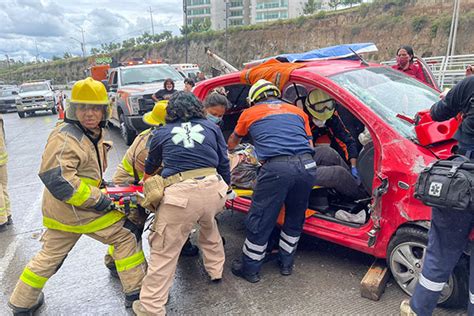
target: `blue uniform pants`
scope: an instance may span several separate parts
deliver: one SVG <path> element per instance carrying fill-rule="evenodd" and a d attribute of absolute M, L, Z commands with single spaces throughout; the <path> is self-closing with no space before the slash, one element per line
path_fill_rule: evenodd
<path fill-rule="evenodd" d="M 246 221 L 246 239 L 243 246 L 243 269 L 245 274 L 254 274 L 259 272 L 264 258 L 269 238 L 276 223 L 280 211 L 283 205 L 285 206 L 285 220 L 280 234 L 279 247 L 279 255 L 280 263 L 286 267 L 292 266 L 296 249 L 301 233 L 305 217 L 309 196 L 315 181 L 316 164 L 310 154 L 295 156 L 281 156 L 270 159 L 261 167 L 257 179 L 257 183 L 252 198 L 252 203 Z"/>
<path fill-rule="evenodd" d="M 432 216 L 428 246 L 426 251 L 421 275 L 410 303 L 411 307 L 416 314 L 420 316 L 431 315 L 436 306 L 442 290 L 459 259 L 469 242 L 469 234 L 474 225 L 474 211 L 466 211 L 444 210 L 432 208 Z M 469 284 L 469 315 L 474 315 L 474 260 L 472 258 L 474 247 L 471 247 L 470 277 Z"/>

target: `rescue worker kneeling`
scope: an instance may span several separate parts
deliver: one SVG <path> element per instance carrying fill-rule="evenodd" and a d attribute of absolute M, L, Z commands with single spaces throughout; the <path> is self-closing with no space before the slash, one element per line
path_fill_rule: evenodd
<path fill-rule="evenodd" d="M 50 135 L 42 159 L 39 176 L 46 187 L 43 194 L 43 224 L 47 229 L 42 237 L 42 249 L 28 264 L 24 269 L 9 301 L 9 305 L 14 314 L 31 315 L 44 301 L 42 289 L 49 278 L 58 271 L 68 254 L 83 234 L 114 247 L 114 257 L 128 306 L 137 298 L 146 269 L 146 262 L 138 236 L 134 234 L 134 225 L 125 219 L 125 214 L 114 209 L 114 205 L 108 197 L 101 192 L 100 187 L 105 166 L 108 147 L 104 142 L 102 129 L 105 125 L 110 111 L 107 93 L 102 83 L 91 78 L 79 81 L 74 85 L 71 94 L 71 101 L 66 111 L 65 123 L 58 125 Z"/>
<path fill-rule="evenodd" d="M 169 100 L 161 100 L 156 103 L 152 111 L 146 113 L 143 117 L 143 122 L 151 127 L 142 132 L 136 137 L 134 141 L 127 150 L 122 160 L 119 164 L 113 176 L 113 183 L 116 185 L 138 184 L 143 178 L 145 166 L 145 160 L 148 155 L 149 150 L 148 146 L 153 130 L 161 126 L 165 125 L 166 108 Z M 137 207 L 132 209 L 126 217 L 139 228 L 140 232 L 143 232 L 146 221 L 149 215 L 141 205 L 137 205 Z M 106 267 L 109 269 L 112 275 L 118 277 L 116 266 L 113 257 L 113 247 L 109 247 L 108 254 L 106 254 L 104 259 Z M 195 256 L 199 254 L 199 249 L 191 243 L 189 237 L 180 254 L 186 256 Z M 140 203 L 140 198 L 138 202 Z"/>
<path fill-rule="evenodd" d="M 138 315 L 165 315 L 165 308 L 177 264 L 179 253 L 194 225 L 198 223 L 200 227 L 198 239 L 203 258 L 204 266 L 211 280 L 216 281 L 221 280 L 225 258 L 223 244 L 215 218 L 223 209 L 230 180 L 229 161 L 227 157 L 227 148 L 221 131 L 217 125 L 206 118 L 202 104 L 192 93 L 178 92 L 172 95 L 167 108 L 166 125 L 154 131 L 151 141 L 149 154 L 145 164 L 145 195 L 147 191 L 147 183 L 158 183 L 157 176 L 151 177 L 163 163 L 161 175 L 164 183 L 164 195 L 159 205 L 149 238 L 150 248 L 150 264 L 140 294 L 140 301 L 133 303 L 133 310 Z M 158 201 L 153 202 L 158 206 Z M 146 194 L 145 203 L 148 198 Z"/>

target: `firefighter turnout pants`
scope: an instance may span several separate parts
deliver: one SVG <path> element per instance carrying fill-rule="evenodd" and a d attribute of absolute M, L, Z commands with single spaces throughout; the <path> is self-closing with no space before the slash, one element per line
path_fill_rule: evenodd
<path fill-rule="evenodd" d="M 433 207 L 428 246 L 426 251 L 422 270 L 412 298 L 410 302 L 411 307 L 416 314 L 420 316 L 431 315 L 436 306 L 441 293 L 462 254 L 469 242 L 469 235 L 471 230 L 474 226 L 474 211 L 441 210 Z M 471 244 L 471 254 L 469 288 L 469 315 L 474 315 L 474 260 L 472 256 L 474 248 Z"/>
<path fill-rule="evenodd" d="M 316 164 L 310 154 L 292 156 L 280 156 L 267 160 L 259 170 L 257 181 L 252 198 L 252 203 L 246 221 L 246 237 L 243 247 L 242 261 L 243 265 L 243 272 L 247 274 L 254 274 L 259 272 L 264 258 L 269 238 L 275 225 L 282 206 L 285 205 L 285 217 L 283 226 L 281 230 L 279 244 L 279 258 L 281 266 L 288 267 L 293 265 L 295 253 L 305 219 L 305 212 L 307 208 L 310 194 L 315 181 L 316 171 Z"/>
<path fill-rule="evenodd" d="M 11 216 L 9 196 L 7 190 L 7 184 L 8 178 L 7 169 L 7 165 L 0 162 L 0 225 L 4 224 L 8 221 L 8 216 Z"/>
<path fill-rule="evenodd" d="M 48 279 L 56 273 L 59 269 L 69 253 L 82 235 L 80 234 L 57 230 L 47 229 L 42 238 L 42 249 L 36 255 L 27 265 L 23 271 L 10 299 L 10 303 L 17 307 L 29 308 L 34 305 L 44 286 Z M 122 285 L 125 294 L 137 293 L 141 287 L 142 280 L 146 272 L 147 266 L 141 244 L 134 233 L 126 227 L 126 220 L 123 219 L 106 228 L 86 235 L 107 245 L 113 245 L 114 249 L 113 256 Z M 84 262 L 90 258 L 83 258 Z"/>
<path fill-rule="evenodd" d="M 225 258 L 223 243 L 218 228 L 215 216 L 222 211 L 226 200 L 227 185 L 219 175 L 212 175 L 199 180 L 192 179 L 177 183 L 166 188 L 149 237 L 150 249 L 150 259 L 147 274 L 144 279 L 140 296 L 141 305 L 149 315 L 166 315 L 165 307 L 173 280 L 180 252 L 195 224 L 198 223 L 200 227 L 198 241 L 202 254 L 204 266 L 211 279 L 221 279 Z"/>

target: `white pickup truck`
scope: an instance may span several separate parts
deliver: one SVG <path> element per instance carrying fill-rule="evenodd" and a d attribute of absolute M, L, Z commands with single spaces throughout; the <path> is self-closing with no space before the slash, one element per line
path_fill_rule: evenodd
<path fill-rule="evenodd" d="M 20 118 L 24 118 L 28 114 L 32 114 L 38 111 L 51 111 L 52 114 L 57 114 L 55 98 L 54 92 L 51 85 L 49 81 L 40 81 L 38 82 L 30 82 L 24 83 L 20 86 L 18 96 L 16 100 L 16 107 Z"/>

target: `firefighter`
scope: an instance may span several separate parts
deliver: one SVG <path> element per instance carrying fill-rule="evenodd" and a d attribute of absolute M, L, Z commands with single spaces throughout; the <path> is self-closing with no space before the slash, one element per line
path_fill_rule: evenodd
<path fill-rule="evenodd" d="M 437 304 L 439 297 L 459 259 L 469 243 L 469 233 L 474 227 L 474 212 L 470 210 L 452 210 L 440 209 L 433 207 L 427 247 L 423 262 L 423 267 L 413 295 L 410 301 L 404 300 L 401 305 L 401 315 L 431 315 Z M 444 121 L 454 117 L 461 113 L 463 115 L 463 119 L 454 137 L 458 142 L 457 154 L 463 155 L 474 162 L 474 76 L 471 75 L 464 79 L 448 92 L 446 96 L 431 107 L 430 114 L 434 121 Z M 474 315 L 474 261 L 471 254 L 469 287 L 469 300 L 468 315 Z M 470 243 L 471 253 L 474 253 L 474 243 Z"/>
<path fill-rule="evenodd" d="M 124 185 L 133 183 L 137 184 L 142 181 L 145 167 L 145 160 L 148 154 L 148 149 L 147 145 L 154 128 L 161 126 L 165 124 L 166 108 L 169 100 L 163 100 L 156 103 L 152 111 L 146 113 L 143 117 L 143 122 L 152 127 L 147 129 L 138 135 L 128 149 L 113 176 L 113 184 Z M 145 222 L 148 216 L 144 208 L 138 205 L 137 209 L 132 209 L 127 218 L 138 226 L 143 233 Z M 110 270 L 113 276 L 118 276 L 115 263 L 112 257 L 113 251 L 113 247 L 109 247 L 108 253 L 104 259 L 106 267 Z M 188 238 L 181 252 L 182 255 L 189 256 L 197 256 L 199 252 L 199 248 L 192 244 Z"/>
<path fill-rule="evenodd" d="M 336 105 L 335 101 L 323 91 L 316 89 L 311 91 L 305 101 L 305 108 L 310 113 L 312 120 L 311 124 L 313 139 L 315 143 L 315 153 L 314 158 L 318 167 L 316 179 L 316 185 L 334 189 L 342 195 L 355 199 L 366 197 L 366 193 L 360 187 L 361 183 L 357 167 L 357 159 L 358 153 L 357 146 L 355 141 L 335 111 Z M 322 145 L 318 145 L 318 142 L 328 137 L 332 145 L 341 150 L 335 151 L 332 146 Z M 350 167 L 342 157 L 340 153 L 349 161 Z"/>
<path fill-rule="evenodd" d="M 228 145 L 230 150 L 234 149 L 248 133 L 252 137 L 258 158 L 262 163 L 252 197 L 252 203 L 246 221 L 246 239 L 243 246 L 242 260 L 235 260 L 232 264 L 232 273 L 252 283 L 258 282 L 260 278 L 259 273 L 265 254 L 270 235 L 275 225 L 282 206 L 285 206 L 285 220 L 280 234 L 279 247 L 279 255 L 280 273 L 286 276 L 292 273 L 295 253 L 302 230 L 309 198 L 316 176 L 316 164 L 313 159 L 312 137 L 308 117 L 302 110 L 292 105 L 284 103 L 279 98 L 281 94 L 278 88 L 270 82 L 260 79 L 249 90 L 248 100 L 251 107 L 243 111 L 232 134 L 229 138 Z"/>
<path fill-rule="evenodd" d="M 7 190 L 7 179 L 8 181 L 7 166 L 8 156 L 6 151 L 5 140 L 4 125 L 3 118 L 0 114 L 0 232 L 5 231 L 8 225 L 12 224 L 12 219 L 10 209 L 10 203 L 9 196 Z"/>
<path fill-rule="evenodd" d="M 9 305 L 14 314 L 32 314 L 43 303 L 44 297 L 42 290 L 48 279 L 56 273 L 71 250 L 83 234 L 114 247 L 114 258 L 125 295 L 126 306 L 130 306 L 133 301 L 137 299 L 147 267 L 139 236 L 141 232 L 136 225 L 126 219 L 125 214 L 115 209 L 111 199 L 101 192 L 100 188 L 108 149 L 103 139 L 103 129 L 110 114 L 110 105 L 105 88 L 101 82 L 86 78 L 75 83 L 72 89 L 70 102 L 65 114 L 65 122 L 54 129 L 48 139 L 42 159 L 39 176 L 45 186 L 42 208 L 44 225 L 47 229 L 42 237 L 42 248 L 25 267 L 9 301 Z"/>
<path fill-rule="evenodd" d="M 227 148 L 221 131 L 217 125 L 206 119 L 203 107 L 197 98 L 191 93 L 181 91 L 174 94 L 169 101 L 165 126 L 154 131 L 150 145 L 150 151 L 145 164 L 145 181 L 163 165 L 161 175 L 167 183 L 149 238 L 150 246 L 150 262 L 140 295 L 140 301 L 133 303 L 133 310 L 138 315 L 163 315 L 176 268 L 180 250 L 194 226 L 199 223 L 200 227 L 198 240 L 203 254 L 203 264 L 212 282 L 221 280 L 225 257 L 223 243 L 214 217 L 224 209 L 230 177 L 229 162 L 227 155 Z"/>

